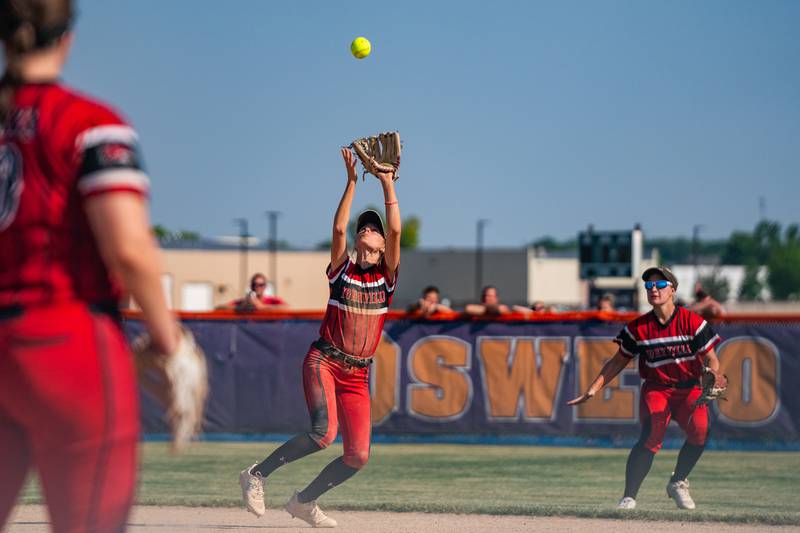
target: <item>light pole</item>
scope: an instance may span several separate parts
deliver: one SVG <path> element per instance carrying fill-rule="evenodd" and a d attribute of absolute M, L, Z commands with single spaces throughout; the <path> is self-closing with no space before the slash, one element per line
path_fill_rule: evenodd
<path fill-rule="evenodd" d="M 277 211 L 266 211 L 265 214 L 269 221 L 269 231 L 270 235 L 269 242 L 269 246 L 271 262 L 270 271 L 270 276 L 273 281 L 274 296 L 278 296 L 278 282 L 277 259 L 277 220 L 281 213 Z"/>
<path fill-rule="evenodd" d="M 245 218 L 235 218 L 234 223 L 239 226 L 240 244 L 240 287 L 247 288 L 248 250 L 248 240 L 249 235 L 248 220 Z"/>
<path fill-rule="evenodd" d="M 475 277 L 475 285 L 476 297 L 480 300 L 483 283 L 483 239 L 484 229 L 490 220 L 484 219 L 478 219 L 476 226 L 476 254 Z"/>

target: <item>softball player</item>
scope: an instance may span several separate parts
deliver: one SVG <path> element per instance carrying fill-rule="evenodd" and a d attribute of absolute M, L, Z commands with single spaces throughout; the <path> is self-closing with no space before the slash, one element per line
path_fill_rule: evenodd
<path fill-rule="evenodd" d="M 626 325 L 616 338 L 619 348 L 613 358 L 608 361 L 585 393 L 570 401 L 567 405 L 576 405 L 589 400 L 624 369 L 632 358 L 639 356 L 639 373 L 643 381 L 640 402 L 641 437 L 631 451 L 627 460 L 625 491 L 618 505 L 618 509 L 635 509 L 638 491 L 652 464 L 655 455 L 661 447 L 668 424 L 673 416 L 686 434 L 686 440 L 680 451 L 675 469 L 667 485 L 667 493 L 681 509 L 695 509 L 695 504 L 690 495 L 687 477 L 703 452 L 708 435 L 708 410 L 705 404 L 694 407 L 701 394 L 699 378 L 705 365 L 716 371 L 720 364 L 714 350 L 720 339 L 709 324 L 697 314 L 675 305 L 673 299 L 678 283 L 673 273 L 665 267 L 654 267 L 646 270 L 643 275 L 648 301 L 653 307 L 652 311 L 637 318 Z"/>
<path fill-rule="evenodd" d="M 368 461 L 371 436 L 369 381 L 369 367 L 381 337 L 385 317 L 395 290 L 400 254 L 401 219 L 393 182 L 393 173 L 378 173 L 385 197 L 387 227 L 385 231 L 378 212 L 367 210 L 358 216 L 354 257 L 348 256 L 346 234 L 357 178 L 355 156 L 344 147 L 342 153 L 347 171 L 347 184 L 335 215 L 333 227 L 330 264 L 326 270 L 331 293 L 320 331 L 320 338 L 312 343 L 302 366 L 303 385 L 312 428 L 310 432 L 299 434 L 281 446 L 263 461 L 242 471 L 239 477 L 247 510 L 258 516 L 265 514 L 264 491 L 265 479 L 278 467 L 325 448 L 332 444 L 340 427 L 342 433 L 344 454 L 332 462 L 303 490 L 294 494 L 285 507 L 290 514 L 316 527 L 334 527 L 338 524 L 319 509 L 315 501 L 320 495 L 355 475 Z"/>
<path fill-rule="evenodd" d="M 134 496 L 139 425 L 138 394 L 130 353 L 120 326 L 118 308 L 122 284 L 141 306 L 152 339 L 165 354 L 176 351 L 179 327 L 166 307 L 160 280 L 160 264 L 147 215 L 148 179 L 141 167 L 135 133 L 113 110 L 67 88 L 58 81 L 72 42 L 73 6 L 71 0 L 0 0 L 0 39 L 4 43 L 6 69 L 0 84 L 0 350 L 0 526 L 5 523 L 30 468 L 37 468 L 54 532 L 122 531 Z"/>

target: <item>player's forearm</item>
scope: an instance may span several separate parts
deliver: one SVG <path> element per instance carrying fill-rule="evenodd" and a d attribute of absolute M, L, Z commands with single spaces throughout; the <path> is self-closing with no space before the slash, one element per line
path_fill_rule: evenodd
<path fill-rule="evenodd" d="M 398 201 L 394 186 L 394 182 L 391 179 L 386 181 L 382 182 L 382 186 L 384 195 L 386 219 L 387 226 L 386 230 L 388 235 L 400 235 L 401 231 L 401 218 Z"/>
<path fill-rule="evenodd" d="M 480 304 L 467 304 L 464 311 L 466 314 L 473 315 L 482 315 L 486 313 L 488 309 L 484 305 Z"/>
<path fill-rule="evenodd" d="M 349 222 L 351 205 L 354 197 L 355 187 L 355 181 L 351 180 L 348 180 L 345 190 L 340 200 L 335 214 L 333 226 L 333 232 L 334 236 L 338 235 L 342 236 L 346 235 L 347 227 Z"/>
<path fill-rule="evenodd" d="M 251 296 L 248 297 L 248 300 L 252 305 L 255 309 L 262 310 L 267 309 L 270 307 L 268 305 L 264 303 L 257 297 L 251 295 Z"/>
<path fill-rule="evenodd" d="M 167 306 L 161 282 L 161 271 L 158 250 L 152 245 L 131 254 L 122 254 L 115 258 L 115 270 L 130 294 L 142 311 L 145 325 L 154 342 L 164 353 L 171 354 L 177 349 L 177 323 L 173 315 Z"/>
<path fill-rule="evenodd" d="M 616 355 L 605 363 L 599 374 L 587 390 L 586 395 L 593 396 L 616 377 L 628 364 L 628 360 L 618 352 Z"/>
<path fill-rule="evenodd" d="M 718 373 L 720 364 L 717 356 L 713 348 L 707 352 L 705 356 L 705 365 Z"/>

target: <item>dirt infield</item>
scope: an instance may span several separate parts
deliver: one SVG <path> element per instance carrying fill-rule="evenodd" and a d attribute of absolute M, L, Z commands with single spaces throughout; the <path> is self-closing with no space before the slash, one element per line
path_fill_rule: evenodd
<path fill-rule="evenodd" d="M 717 523 L 693 523 L 571 518 L 410 513 L 333 511 L 329 514 L 339 521 L 338 532 L 369 533 L 396 533 L 411 532 L 442 533 L 455 531 L 462 533 L 546 531 L 550 533 L 568 532 L 617 533 L 638 533 L 644 530 L 650 533 L 674 533 L 678 531 L 690 531 L 694 533 L 718 533 L 722 532 L 753 533 L 798 532 L 797 526 L 737 525 Z M 139 506 L 135 508 L 129 522 L 129 532 L 227 532 L 233 530 L 250 530 L 263 529 L 273 532 L 301 531 L 311 529 L 282 511 L 270 510 L 260 520 L 240 509 Z M 46 512 L 42 506 L 30 505 L 17 507 L 6 531 L 10 533 L 43 533 L 49 531 Z"/>

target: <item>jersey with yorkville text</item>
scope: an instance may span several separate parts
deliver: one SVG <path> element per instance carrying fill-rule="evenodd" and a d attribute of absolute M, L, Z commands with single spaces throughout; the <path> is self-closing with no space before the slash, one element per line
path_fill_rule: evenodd
<path fill-rule="evenodd" d="M 358 357 L 372 357 L 380 341 L 386 316 L 394 293 L 397 276 L 396 270 L 390 285 L 384 260 L 374 266 L 364 269 L 349 259 L 333 272 L 329 264 L 327 272 L 330 288 L 330 295 L 325 314 L 320 330 L 321 337 L 343 352 Z"/>
<path fill-rule="evenodd" d="M 116 112 L 57 83 L 25 84 L 16 90 L 13 105 L 4 124 L 0 125 L 0 262 L 0 307 L 16 305 L 26 306 L 73 300 L 107 304 L 117 302 L 120 296 L 119 286 L 112 280 L 102 260 L 84 210 L 84 201 L 94 195 L 123 191 L 147 195 L 150 181 L 142 169 L 136 133 Z"/>
<path fill-rule="evenodd" d="M 639 374 L 645 381 L 665 385 L 688 384 L 698 379 L 704 366 L 703 355 L 720 342 L 720 337 L 713 330 L 710 324 L 697 314 L 681 306 L 676 306 L 672 315 L 665 324 L 660 324 L 653 310 L 640 316 L 626 325 L 615 339 L 623 355 L 630 358 L 639 356 Z"/>

